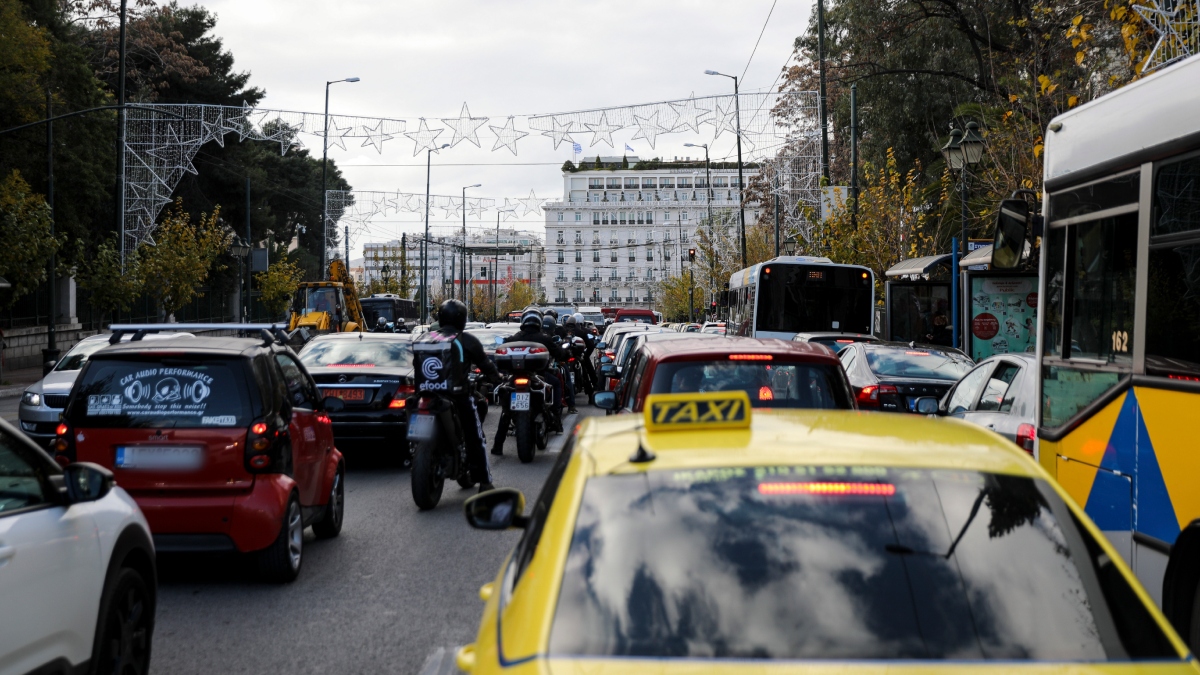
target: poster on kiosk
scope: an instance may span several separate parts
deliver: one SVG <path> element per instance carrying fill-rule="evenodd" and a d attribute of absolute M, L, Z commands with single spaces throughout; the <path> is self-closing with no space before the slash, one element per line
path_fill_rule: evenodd
<path fill-rule="evenodd" d="M 1026 352 L 1034 353 L 1036 345 L 1038 287 L 1036 275 L 1010 275 L 972 274 L 968 276 L 970 285 L 969 314 L 970 356 L 978 362 L 995 354 Z"/>

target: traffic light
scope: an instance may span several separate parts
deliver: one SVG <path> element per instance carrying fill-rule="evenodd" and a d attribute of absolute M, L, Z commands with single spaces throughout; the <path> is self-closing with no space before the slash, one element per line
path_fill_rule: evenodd
<path fill-rule="evenodd" d="M 689 262 L 695 262 L 696 252 L 696 248 L 689 248 L 688 250 Z"/>

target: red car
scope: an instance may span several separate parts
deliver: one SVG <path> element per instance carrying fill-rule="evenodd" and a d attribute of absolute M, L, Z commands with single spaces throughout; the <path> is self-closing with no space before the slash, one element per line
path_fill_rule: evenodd
<path fill-rule="evenodd" d="M 626 412 L 640 412 L 648 394 L 743 390 L 755 408 L 799 408 L 854 409 L 854 401 L 849 384 L 837 358 L 827 349 L 821 346 L 777 340 L 738 337 L 725 339 L 690 338 L 648 343 L 642 345 L 622 376 L 629 378 L 620 401 L 613 392 L 597 392 L 595 402 L 598 407 Z"/>
<path fill-rule="evenodd" d="M 111 469 L 118 483 L 134 498 L 149 522 L 157 552 L 230 551 L 255 554 L 263 577 L 280 583 L 295 580 L 302 563 L 303 529 L 311 524 L 317 538 L 337 537 L 343 524 L 344 468 L 342 454 L 335 448 L 331 423 L 325 411 L 335 412 L 343 405 L 336 399 L 320 399 L 316 385 L 294 353 L 263 331 L 264 339 L 202 338 L 139 340 L 110 345 L 93 355 L 76 381 L 53 444 L 59 462 L 90 461 Z M 122 332 L 146 327 L 112 326 L 118 339 Z"/>

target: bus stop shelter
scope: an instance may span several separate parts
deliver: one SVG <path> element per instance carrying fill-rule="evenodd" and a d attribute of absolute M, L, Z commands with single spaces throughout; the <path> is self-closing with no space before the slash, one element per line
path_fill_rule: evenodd
<path fill-rule="evenodd" d="M 950 309 L 951 269 L 951 254 L 939 254 L 903 260 L 885 272 L 885 317 L 883 335 L 885 340 L 910 341 L 950 346 L 952 340 Z"/>

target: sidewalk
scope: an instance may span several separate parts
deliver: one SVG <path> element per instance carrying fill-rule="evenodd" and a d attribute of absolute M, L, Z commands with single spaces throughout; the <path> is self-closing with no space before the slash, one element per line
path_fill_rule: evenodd
<path fill-rule="evenodd" d="M 20 397 L 28 386 L 40 380 L 43 376 L 42 367 L 35 367 L 11 370 L 4 369 L 2 381 L 6 384 L 0 385 L 0 399 L 15 397 Z"/>

